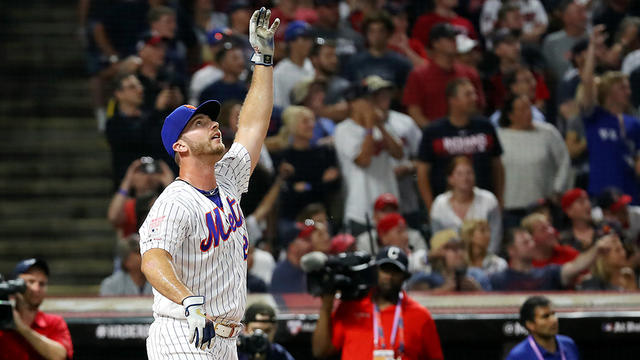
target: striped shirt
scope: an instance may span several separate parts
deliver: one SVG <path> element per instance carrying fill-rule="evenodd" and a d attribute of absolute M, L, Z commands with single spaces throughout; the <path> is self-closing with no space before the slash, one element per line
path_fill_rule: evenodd
<path fill-rule="evenodd" d="M 164 249 L 171 254 L 178 278 L 195 294 L 206 296 L 205 311 L 217 321 L 228 323 L 239 323 L 244 314 L 246 302 L 246 283 L 247 265 L 246 261 L 249 244 L 245 221 L 240 206 L 241 195 L 247 191 L 251 170 L 251 160 L 248 152 L 240 143 L 234 143 L 222 159 L 215 164 L 215 173 L 222 209 L 185 181 L 175 181 L 167 187 L 157 199 L 140 229 L 140 240 L 141 254 L 152 248 Z M 184 320 L 184 310 L 182 306 L 168 299 L 154 288 L 154 316 L 165 316 Z"/>

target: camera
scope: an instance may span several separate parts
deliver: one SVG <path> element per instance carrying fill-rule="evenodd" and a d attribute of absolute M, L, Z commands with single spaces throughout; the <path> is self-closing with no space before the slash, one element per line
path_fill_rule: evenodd
<path fill-rule="evenodd" d="M 371 257 L 368 253 L 360 251 L 343 253 L 333 256 L 328 256 L 320 252 L 315 251 L 304 255 L 301 259 L 301 267 L 307 274 L 307 289 L 310 294 L 314 296 L 320 296 L 340 292 L 342 300 L 355 300 L 366 296 L 374 283 L 376 278 L 375 265 Z"/>
<path fill-rule="evenodd" d="M 140 159 L 142 164 L 141 167 L 142 171 L 147 174 L 158 173 L 160 172 L 160 169 L 156 162 L 152 157 L 146 156 Z"/>
<path fill-rule="evenodd" d="M 17 293 L 24 293 L 26 290 L 26 286 L 24 280 L 20 279 L 11 280 L 5 281 L 1 274 L 0 276 L 0 330 L 14 328 L 13 317 L 13 308 L 8 299 L 9 295 Z"/>
<path fill-rule="evenodd" d="M 268 336 L 266 333 L 259 329 L 257 329 L 250 335 L 244 334 L 240 334 L 237 341 L 237 347 L 239 352 L 249 355 L 250 359 L 265 359 L 268 352 L 270 348 L 270 344 Z"/>

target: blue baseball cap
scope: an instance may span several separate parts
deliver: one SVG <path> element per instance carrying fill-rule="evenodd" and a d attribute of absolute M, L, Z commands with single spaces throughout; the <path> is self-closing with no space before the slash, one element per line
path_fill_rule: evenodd
<path fill-rule="evenodd" d="M 173 144 L 177 141 L 180 135 L 191 118 L 197 114 L 204 114 L 209 116 L 212 120 L 216 120 L 220 110 L 220 103 L 215 100 L 209 100 L 202 103 L 197 108 L 191 105 L 182 105 L 175 109 L 171 114 L 167 116 L 161 130 L 161 136 L 163 144 L 170 157 L 174 159 L 175 153 L 172 148 Z"/>
<path fill-rule="evenodd" d="M 287 25 L 284 36 L 284 40 L 287 42 L 292 41 L 301 36 L 311 36 L 311 26 L 305 21 L 298 20 L 292 22 Z"/>
<path fill-rule="evenodd" d="M 29 259 L 25 259 L 19 262 L 15 267 L 13 271 L 13 277 L 16 278 L 21 274 L 28 272 L 31 268 L 37 268 L 41 270 L 49 277 L 49 268 L 47 264 L 44 260 L 35 258 L 31 258 Z"/>
<path fill-rule="evenodd" d="M 214 29 L 207 33 L 207 41 L 210 46 L 213 46 L 218 44 L 226 40 L 232 33 L 231 29 L 230 29 L 226 27 L 219 27 Z"/>

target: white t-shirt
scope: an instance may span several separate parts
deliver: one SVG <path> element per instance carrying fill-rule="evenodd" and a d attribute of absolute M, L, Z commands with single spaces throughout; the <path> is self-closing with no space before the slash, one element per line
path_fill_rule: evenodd
<path fill-rule="evenodd" d="M 278 63 L 274 68 L 273 79 L 274 77 L 274 105 L 283 108 L 283 109 L 290 105 L 290 93 L 291 91 L 297 83 L 305 79 L 314 77 L 315 73 L 313 66 L 310 60 L 306 58 L 302 67 L 295 64 L 288 58 L 285 58 Z"/>
<path fill-rule="evenodd" d="M 450 200 L 452 196 L 452 192 L 448 191 L 437 196 L 434 200 L 430 213 L 430 221 L 432 234 L 445 229 L 452 229 L 459 231 L 462 225 L 465 220 L 486 220 L 489 224 L 491 232 L 491 240 L 489 246 L 489 251 L 494 253 L 499 251 L 502 238 L 502 221 L 501 214 L 497 199 L 494 194 L 489 191 L 475 187 L 473 190 L 474 194 L 474 198 L 466 214 L 464 219 L 459 218 L 451 206 Z"/>
<path fill-rule="evenodd" d="M 392 156 L 385 150 L 381 150 L 376 154 L 372 156 L 370 165 L 365 168 L 359 166 L 354 162 L 360 153 L 366 132 L 365 128 L 356 123 L 349 117 L 336 126 L 334 140 L 346 193 L 344 216 L 345 222 L 351 220 L 361 224 L 366 224 L 365 213 L 372 215 L 373 206 L 376 198 L 383 193 L 391 193 L 398 198 L 398 186 L 393 169 Z M 376 142 L 382 142 L 382 134 L 378 128 L 373 128 L 373 137 Z M 385 129 L 394 136 L 393 131 L 389 125 L 385 123 Z"/>
<path fill-rule="evenodd" d="M 205 296 L 205 311 L 217 321 L 222 320 L 227 323 L 239 323 L 243 317 L 246 303 L 246 283 L 247 265 L 246 260 L 249 244 L 245 221 L 240 205 L 241 195 L 247 191 L 251 168 L 251 160 L 248 151 L 240 143 L 234 143 L 221 160 L 216 163 L 215 172 L 218 190 L 223 207 L 220 208 L 187 182 L 176 180 L 165 189 L 155 202 L 140 229 L 140 239 L 141 254 L 152 248 L 165 249 L 172 257 L 178 279 L 195 294 Z M 154 316 L 164 316 L 179 319 L 185 319 L 183 306 L 175 303 L 153 288 L 154 300 L 153 308 Z"/>
<path fill-rule="evenodd" d="M 212 65 L 208 65 L 195 72 L 191 79 L 190 87 L 189 92 L 189 103 L 195 106 L 199 105 L 199 100 L 201 92 L 208 86 L 221 79 L 224 75 L 223 71 L 216 67 Z"/>

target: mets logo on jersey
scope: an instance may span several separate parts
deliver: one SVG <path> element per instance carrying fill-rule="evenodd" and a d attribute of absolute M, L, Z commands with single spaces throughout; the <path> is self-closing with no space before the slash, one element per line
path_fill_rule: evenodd
<path fill-rule="evenodd" d="M 211 212 L 206 213 L 205 217 L 208 230 L 208 234 L 207 238 L 203 239 L 200 244 L 200 250 L 203 252 L 207 252 L 213 244 L 214 249 L 219 246 L 220 240 L 227 241 L 232 234 L 243 225 L 244 221 L 240 208 L 239 203 L 234 199 L 227 197 L 227 202 L 231 210 L 228 216 L 229 226 L 225 231 L 224 226 L 224 222 L 222 217 L 224 213 L 221 209 L 217 207 Z M 237 207 L 234 209 L 234 204 Z"/>

